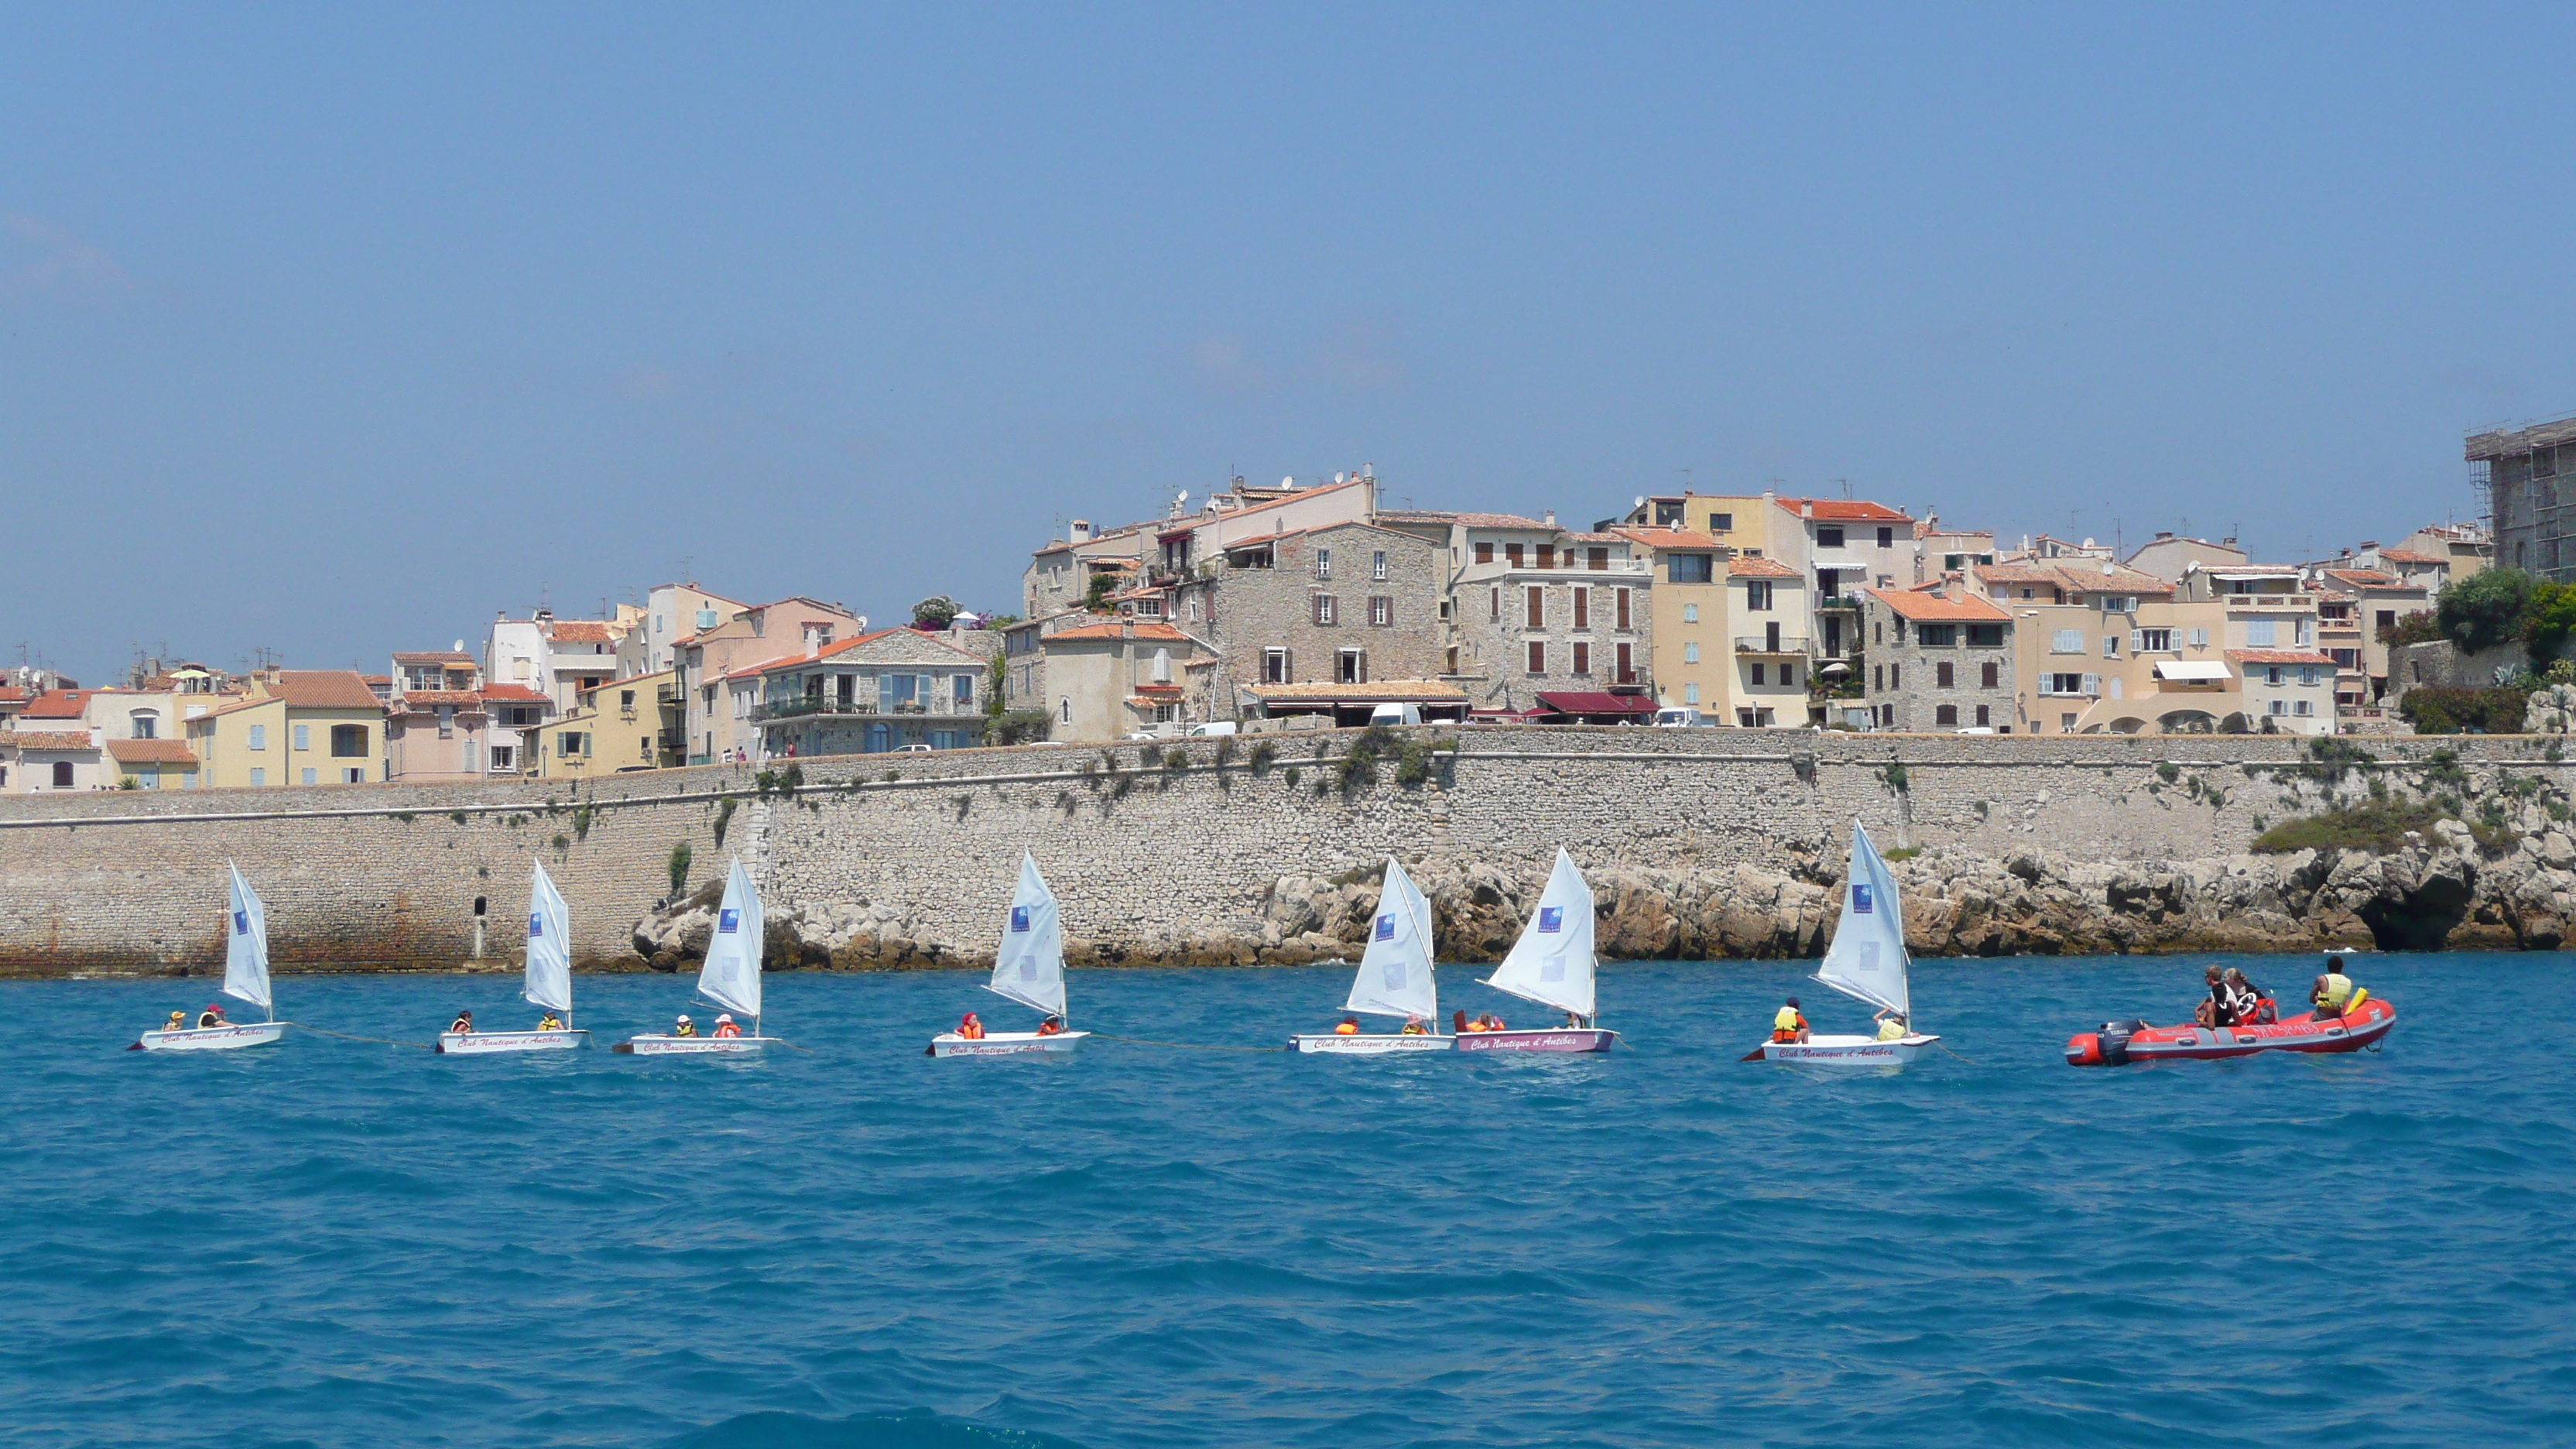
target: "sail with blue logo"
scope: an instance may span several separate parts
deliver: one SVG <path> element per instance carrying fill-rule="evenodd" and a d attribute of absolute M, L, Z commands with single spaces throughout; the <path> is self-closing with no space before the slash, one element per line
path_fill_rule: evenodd
<path fill-rule="evenodd" d="M 761 965 L 764 912 L 758 894 L 737 855 L 731 862 L 725 889 L 698 982 L 699 993 L 731 1011 L 759 1017 L 762 997 Z"/>
<path fill-rule="evenodd" d="M 226 973 L 221 992 L 273 1012 L 264 905 L 236 867 L 228 862 L 230 886 L 226 925 L 227 931 Z"/>
<path fill-rule="evenodd" d="M 1908 978 L 1910 964 L 1899 897 L 1891 875 L 1863 827 L 1855 821 L 1842 909 L 1834 936 L 1815 979 L 1836 990 L 1877 1007 L 1910 1014 Z"/>
<path fill-rule="evenodd" d="M 568 909 L 539 860 L 533 863 L 523 997 L 534 1005 L 569 1014 L 571 1007 L 571 979 L 568 940 Z"/>
<path fill-rule="evenodd" d="M 1063 1016 L 1066 1006 L 1062 936 L 1056 900 L 1030 854 L 1026 851 L 997 952 L 996 965 L 988 988 L 998 994 L 1049 1015 Z"/>
<path fill-rule="evenodd" d="M 1574 1013 L 1588 1020 L 1596 1014 L 1594 896 L 1569 854 L 1561 846 L 1536 910 L 1506 959 L 1485 983 L 1512 995 Z"/>
<path fill-rule="evenodd" d="M 1380 898 L 1369 929 L 1368 941 L 1345 1008 L 1353 1012 L 1400 1017 L 1418 1017 L 1436 1021 L 1438 1007 L 1433 971 L 1433 915 L 1427 899 L 1391 855 L 1386 863 Z"/>

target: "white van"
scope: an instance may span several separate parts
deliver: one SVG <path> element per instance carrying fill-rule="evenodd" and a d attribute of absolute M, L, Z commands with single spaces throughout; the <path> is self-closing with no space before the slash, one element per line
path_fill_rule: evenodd
<path fill-rule="evenodd" d="M 1192 726 L 1187 733 L 1189 738 L 1202 738 L 1232 736 L 1238 733 L 1238 723 L 1233 721 L 1211 721 Z"/>
<path fill-rule="evenodd" d="M 1419 706 L 1411 703 L 1389 703 L 1380 704 L 1374 708 L 1369 720 L 1370 726 L 1389 725 L 1421 725 L 1423 722 Z"/>
<path fill-rule="evenodd" d="M 1673 727 L 1677 728 L 1700 727 L 1706 722 L 1698 709 L 1686 706 L 1659 708 L 1653 722 L 1656 727 Z"/>

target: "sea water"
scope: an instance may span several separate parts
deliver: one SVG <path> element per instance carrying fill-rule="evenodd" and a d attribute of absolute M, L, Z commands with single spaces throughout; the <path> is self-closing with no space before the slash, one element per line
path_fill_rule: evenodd
<path fill-rule="evenodd" d="M 1787 964 L 1614 964 L 1602 973 L 1603 1021 L 1627 1034 L 1608 1056 L 1340 1058 L 1095 1041 L 1074 1060 L 931 1061 L 922 1046 L 971 1007 L 1001 1028 L 1028 1024 L 966 974 L 771 976 L 768 1028 L 808 1049 L 740 1058 L 464 1057 L 300 1033 L 262 1050 L 191 1056 L 121 1051 L 138 1031 L 211 998 L 203 980 L 10 984 L 0 1206 L 11 1270 L 0 1334 L 0 1422 L 12 1444 L 859 1445 L 2431 1445 L 2576 1443 L 2576 1077 L 2565 1060 L 2569 956 L 2364 957 L 2352 973 L 2402 1012 L 2383 1052 L 2084 1070 L 2062 1064 L 2063 1039 L 2113 1016 L 2172 1021 L 2198 996 L 2201 959 L 1925 961 L 1913 978 L 1920 1023 L 1952 1048 L 1899 1073 L 1740 1064 L 1790 991 L 1822 1029 L 1861 1030 L 1867 1017 Z M 1343 969 L 1074 972 L 1076 1025 L 1153 1041 L 1264 1049 L 1338 1019 Z M 510 977 L 280 977 L 280 1014 L 347 1034 L 425 1042 L 461 1007 L 488 1029 L 534 1024 Z M 579 977 L 578 1008 L 601 1045 L 691 1008 L 687 977 Z M 1545 1022 L 1448 968 L 1442 1003 Z M 2285 1001 L 2304 997 L 2312 961 L 2244 959 Z"/>

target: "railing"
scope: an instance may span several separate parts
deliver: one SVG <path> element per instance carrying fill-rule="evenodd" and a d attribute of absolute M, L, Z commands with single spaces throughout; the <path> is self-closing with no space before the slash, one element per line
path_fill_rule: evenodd
<path fill-rule="evenodd" d="M 1862 607 L 1862 601 L 1857 595 L 1837 594 L 1820 596 L 1817 600 L 1815 606 L 1818 610 L 1841 611 L 1859 611 Z"/>
<path fill-rule="evenodd" d="M 1783 635 L 1773 639 L 1767 636 L 1738 636 L 1734 638 L 1734 652 L 1741 654 L 1794 654 L 1803 655 L 1808 652 L 1808 641 L 1805 637 Z"/>
<path fill-rule="evenodd" d="M 920 700 L 895 702 L 889 709 L 873 699 L 844 702 L 834 699 L 794 699 L 778 703 L 755 705 L 750 717 L 755 722 L 817 716 L 844 717 L 872 717 L 890 715 L 933 715 L 958 717 L 981 716 L 981 707 L 973 701 L 958 703 L 946 700 L 926 703 Z"/>

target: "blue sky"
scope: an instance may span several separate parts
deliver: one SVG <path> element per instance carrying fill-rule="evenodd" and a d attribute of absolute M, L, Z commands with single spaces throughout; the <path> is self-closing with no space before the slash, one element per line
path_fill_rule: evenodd
<path fill-rule="evenodd" d="M 100 679 L 141 646 L 233 664 L 261 645 L 302 666 L 382 665 L 386 652 L 476 638 L 497 609 L 583 609 L 682 573 L 743 598 L 807 592 L 893 619 L 930 591 L 1013 608 L 1019 568 L 1064 516 L 1123 521 L 1224 484 L 1374 464 L 1391 498 L 1602 517 L 1643 491 L 1781 488 L 1872 497 L 2002 532 L 2234 532 L 2281 558 L 2471 512 L 2458 445 L 2467 429 L 2576 408 L 2564 13 L 2352 8 L 1520 8 L 1114 8 L 16 7 L 0 29 L 0 457 L 11 577 L 0 642 Z"/>

